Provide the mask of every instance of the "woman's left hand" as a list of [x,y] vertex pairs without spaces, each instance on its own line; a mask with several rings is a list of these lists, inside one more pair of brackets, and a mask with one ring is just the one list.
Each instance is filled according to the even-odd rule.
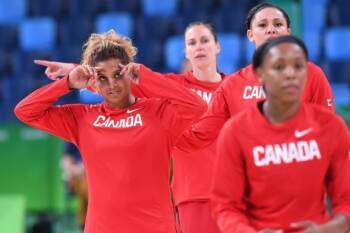
[[119,64],[120,68],[121,68],[120,75],[122,76],[126,75],[125,76],[131,77],[130,78],[135,84],[139,84],[139,76],[140,64],[136,63],[130,63],[126,65]]
[[321,225],[319,225],[311,221],[302,221],[294,223],[293,224],[292,222],[291,227],[297,229],[302,230],[303,233],[328,233],[325,228]]

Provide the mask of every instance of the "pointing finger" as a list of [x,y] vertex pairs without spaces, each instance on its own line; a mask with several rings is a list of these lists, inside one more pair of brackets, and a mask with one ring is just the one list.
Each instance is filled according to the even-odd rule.
[[46,67],[50,66],[55,65],[55,62],[44,60],[34,60],[34,63],[38,65],[46,66]]

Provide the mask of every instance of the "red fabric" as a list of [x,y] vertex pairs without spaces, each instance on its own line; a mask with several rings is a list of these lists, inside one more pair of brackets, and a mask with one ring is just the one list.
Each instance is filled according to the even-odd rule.
[[324,198],[327,191],[332,200],[334,213],[342,213],[350,217],[350,134],[343,120],[338,116],[322,107],[311,104],[303,104],[296,116],[286,122],[276,125],[270,124],[258,109],[254,107],[242,112],[227,122],[221,132],[217,144],[218,159],[215,170],[213,193],[213,212],[220,229],[225,233],[252,232],[265,228],[282,229],[286,232],[293,232],[288,225],[293,222],[310,220],[320,224],[328,219]]
[[[176,205],[183,202],[198,200],[210,199],[210,189],[212,177],[213,164],[215,157],[215,142],[211,146],[191,153],[182,151],[175,148],[172,153],[174,158],[174,165],[173,188],[174,196]],[[213,93],[219,86],[222,82],[204,82],[199,80],[194,77],[192,71],[189,71],[183,74],[161,74],[150,70],[143,66],[141,66],[140,73],[141,77],[145,76],[171,79],[176,81],[183,86],[193,91],[202,98],[205,103],[209,104],[212,98]],[[156,95],[153,91],[148,92],[139,90],[134,90],[139,96],[148,97]]]
[[210,197],[210,190],[212,182],[213,170],[213,166],[216,156],[215,152],[215,148],[216,144],[214,143],[206,148],[190,153],[186,152],[176,149],[173,150],[174,162],[173,189],[175,200],[175,204],[178,205],[181,203],[189,201],[195,201],[208,200]]
[[16,106],[15,113],[20,120],[34,127],[45,131],[75,144],[80,149],[87,172],[89,203],[85,229],[85,233],[133,233],[137,232],[148,233],[175,233],[175,228],[173,210],[170,197],[169,172],[170,157],[173,143],[186,127],[190,126],[204,111],[206,107],[198,96],[170,80],[164,80],[142,77],[138,86],[142,89],[157,89],[158,96],[163,98],[140,99],[134,104],[125,109],[109,108],[107,104],[87,105],[80,104],[56,106],[52,106],[59,98],[69,92],[66,78],[54,82],[35,91],[23,100]]
[[[255,73],[254,73],[251,65],[250,65],[227,77],[221,86],[217,90],[207,112],[198,123],[196,123],[192,129],[186,132],[177,144],[177,146],[183,150],[190,151],[194,149],[202,148],[211,143],[216,139],[223,125],[230,117],[251,106],[253,106],[259,101],[265,98],[262,88],[262,84],[257,78]],[[305,102],[319,104],[324,106],[334,111],[332,90],[324,74],[320,68],[314,64],[309,62],[308,65],[307,81],[302,96],[302,100]]]
[[197,201],[195,202],[188,202],[179,204],[178,207],[179,216],[182,233],[221,233],[218,228],[214,220],[211,215],[210,206],[210,201]]

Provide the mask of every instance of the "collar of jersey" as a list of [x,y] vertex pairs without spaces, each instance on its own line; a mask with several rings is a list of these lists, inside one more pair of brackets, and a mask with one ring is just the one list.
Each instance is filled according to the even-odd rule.
[[275,130],[284,130],[292,128],[295,128],[300,120],[304,118],[302,116],[305,112],[305,104],[303,103],[301,103],[300,107],[297,113],[291,118],[283,122],[278,124],[274,124],[270,123],[267,119],[260,111],[258,105],[260,103],[264,101],[259,101],[255,106],[254,111],[257,111],[258,113],[258,117],[256,117],[255,121],[260,125],[264,126],[265,128],[269,128]]
[[105,113],[107,116],[112,115],[117,115],[125,113],[127,110],[131,110],[140,106],[145,101],[142,99],[137,98],[135,102],[131,105],[124,108],[118,108],[116,107],[114,108],[110,106],[105,102],[104,101],[101,105],[101,111]]
[[187,73],[185,73],[186,77],[190,83],[193,83],[198,85],[204,87],[215,90],[221,84],[224,79],[226,75],[224,73],[220,73],[221,79],[221,81],[219,82],[207,82],[199,80],[193,75],[193,71],[187,71]]

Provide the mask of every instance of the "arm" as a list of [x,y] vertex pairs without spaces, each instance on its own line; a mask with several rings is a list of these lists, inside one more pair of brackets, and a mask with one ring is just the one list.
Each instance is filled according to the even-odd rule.
[[71,105],[53,106],[54,103],[62,96],[70,92],[68,87],[67,78],[64,78],[36,90],[20,102],[19,102],[15,108],[15,114],[19,120],[33,127],[47,132],[58,137],[76,144],[77,130],[77,121],[75,118],[74,107]]
[[311,89],[309,90],[311,94],[311,98],[309,101],[316,104],[322,105],[326,107],[334,112],[334,98],[332,90],[327,78],[323,71],[322,72],[321,68],[316,65],[312,63],[309,63],[309,71],[308,77],[310,78],[310,82],[312,82]]
[[[139,67],[137,68],[135,67],[136,70],[134,71],[136,75],[138,75],[140,79],[147,79],[154,78],[163,80],[171,80],[180,84],[184,81],[183,77],[180,77],[180,75],[171,73],[167,74],[163,74],[161,73],[155,72],[143,65],[139,64],[133,64]],[[132,92],[135,96],[140,97],[147,97],[145,98],[154,97],[159,97],[159,91],[160,91],[159,87],[155,86],[149,86],[146,88],[142,88],[136,85],[132,85]],[[166,86],[164,90],[165,91],[172,91],[169,86]]]
[[[79,64],[60,62],[56,61],[40,60],[34,60],[34,63],[38,65],[44,66],[46,67],[45,72],[46,76],[50,79],[55,80],[61,77],[64,77],[68,75],[73,69],[79,65]],[[140,71],[141,75],[149,75],[154,76],[171,79],[177,81],[177,82],[181,82],[183,81],[183,77],[181,77],[181,74],[168,73],[166,74],[155,72],[149,69],[141,69]],[[149,97],[147,96],[141,96],[144,97]]]
[[53,61],[41,60],[34,60],[34,63],[38,65],[41,65],[46,67],[45,72],[46,76],[50,79],[52,80],[56,80],[60,78],[61,77],[67,76],[78,64],[70,63],[66,63]]
[[348,129],[343,120],[338,120],[337,123],[338,127],[335,126],[333,132],[337,134],[339,140],[333,142],[336,148],[332,156],[331,161],[330,167],[326,179],[327,189],[329,194],[332,201],[332,207],[334,216],[326,225],[332,228],[328,228],[334,230],[331,232],[346,232],[342,229],[350,229],[350,134]]
[[153,72],[144,66],[140,64],[140,75],[137,87],[142,93],[147,93],[146,96],[150,93],[152,97],[164,99],[162,104],[157,111],[157,114],[160,118],[164,126],[173,137],[176,140],[181,133],[198,119],[206,111],[206,105],[199,96],[190,90],[187,89],[174,80],[162,78],[160,74]]
[[246,206],[243,200],[245,194],[247,179],[245,169],[245,164],[241,149],[241,145],[233,133],[232,125],[235,123],[231,119],[223,128],[217,142],[217,160],[215,164],[215,168],[212,193],[212,213],[220,229],[224,233],[257,233],[249,224],[249,220],[245,214]]
[[180,149],[186,151],[191,151],[195,150],[200,149],[209,145],[214,142],[217,138],[219,134],[222,127],[225,123],[230,117],[230,113],[224,93],[223,87],[221,85],[215,93],[212,100],[208,107],[207,112],[200,119],[197,123],[195,123],[191,129],[185,131],[183,135],[180,138],[176,145]]
[[27,124],[71,142],[77,144],[78,131],[79,113],[82,110],[81,105],[71,105],[53,106],[54,103],[62,96],[70,92],[70,88],[86,87],[89,83],[89,76],[85,74],[86,70],[82,67],[78,67],[70,73],[70,78],[64,78],[51,83],[33,92],[19,103],[17,105],[14,110],[17,117],[22,121]]
[[303,221],[291,224],[292,227],[298,229],[303,229],[307,233],[344,233],[350,230],[350,135],[344,122],[337,120],[337,121],[333,128],[332,132],[337,134],[338,140],[331,142],[330,148],[337,148],[332,152],[330,164],[326,177],[326,183],[327,189],[332,201],[332,218],[327,222],[318,225],[311,221]]
[[[220,86],[215,93],[206,113],[198,122],[193,125],[191,129],[186,130],[178,139],[176,143],[176,147],[185,151],[191,151],[200,149],[209,145],[215,141],[224,123],[230,118],[230,114],[224,92],[223,86]],[[177,97],[184,98],[191,98],[188,96],[179,96],[178,88],[173,88],[175,82],[179,83],[183,82],[183,78],[175,74],[161,74],[153,71],[142,65],[132,65],[124,67],[122,73],[134,73],[134,76],[139,76],[140,80],[147,79],[149,84],[142,86],[132,85],[132,93],[137,96],[142,97],[158,97],[162,98],[166,95],[172,95],[171,98]],[[203,104],[202,99],[200,104]]]
[[319,225],[311,221],[303,221],[291,224],[291,227],[296,229],[297,230],[302,230],[303,233],[348,233],[347,229],[349,229],[349,221],[345,215],[341,214],[336,214],[332,219],[325,223]]

